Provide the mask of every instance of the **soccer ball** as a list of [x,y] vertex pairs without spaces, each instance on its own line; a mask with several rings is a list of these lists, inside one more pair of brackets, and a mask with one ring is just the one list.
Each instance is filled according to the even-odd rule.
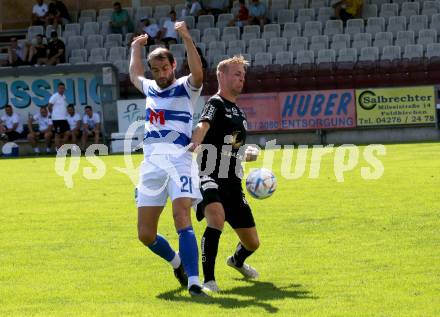
[[248,176],[246,180],[246,186],[247,190],[252,197],[259,199],[264,199],[271,196],[275,191],[277,186],[277,182],[275,177],[273,173],[269,170],[264,168],[260,168],[252,171]]

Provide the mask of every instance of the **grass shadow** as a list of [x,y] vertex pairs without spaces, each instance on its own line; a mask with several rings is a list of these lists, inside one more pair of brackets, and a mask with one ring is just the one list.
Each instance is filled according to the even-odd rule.
[[[169,301],[188,302],[195,302],[218,305],[222,308],[227,308],[231,309],[251,307],[252,306],[262,308],[268,313],[275,313],[279,311],[279,308],[273,305],[273,301],[288,299],[317,299],[318,297],[312,296],[310,292],[302,289],[301,284],[291,284],[287,286],[279,287],[270,282],[247,280],[242,280],[248,283],[243,286],[236,287],[214,294],[209,298],[191,298],[187,295],[182,293],[182,289],[178,289],[159,294],[157,298]],[[236,295],[232,297],[227,297],[223,295]]]

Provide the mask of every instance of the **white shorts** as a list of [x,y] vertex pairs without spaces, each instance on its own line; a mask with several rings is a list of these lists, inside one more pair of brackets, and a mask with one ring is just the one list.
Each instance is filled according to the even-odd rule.
[[135,196],[137,207],[148,206],[165,206],[168,197],[173,201],[177,198],[186,197],[191,198],[194,204],[198,203],[202,198],[199,188],[199,180],[197,163],[192,157],[192,153],[189,152],[177,158],[167,155],[151,155],[145,158],[141,165],[140,172],[139,182],[136,188]]

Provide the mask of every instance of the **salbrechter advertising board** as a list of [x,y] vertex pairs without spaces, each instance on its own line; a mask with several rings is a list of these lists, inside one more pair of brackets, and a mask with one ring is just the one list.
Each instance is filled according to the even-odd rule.
[[435,90],[433,86],[421,86],[419,87],[379,88],[380,89],[362,89],[356,90],[357,125],[360,127],[375,126],[421,125],[436,124],[435,106],[436,102],[435,97]]

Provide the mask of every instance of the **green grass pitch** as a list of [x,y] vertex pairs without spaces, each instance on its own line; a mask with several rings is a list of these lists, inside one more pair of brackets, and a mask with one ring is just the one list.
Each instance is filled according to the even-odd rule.
[[[324,156],[318,179],[307,178],[310,167],[310,151],[304,176],[296,180],[287,180],[280,176],[281,154],[275,151],[273,170],[278,180],[278,188],[273,197],[260,201],[247,197],[254,211],[262,247],[247,261],[259,270],[260,278],[256,281],[245,281],[225,264],[226,257],[234,251],[238,238],[227,225],[221,238],[217,266],[217,281],[223,292],[206,301],[193,301],[185,291],[179,288],[170,267],[138,242],[136,228],[136,211],[133,199],[133,185],[128,177],[113,168],[124,166],[122,156],[101,157],[107,169],[105,176],[98,180],[87,180],[82,175],[83,167],[94,167],[83,158],[72,189],[66,187],[63,179],[54,172],[55,158],[29,158],[0,161],[0,316],[252,316],[326,316],[375,317],[396,316],[439,317],[440,311],[440,143],[386,145],[387,154],[379,157],[384,166],[384,175],[378,180],[364,180],[360,173],[361,166],[369,166],[362,157],[354,170],[345,174],[345,182],[337,182],[334,173],[334,155]],[[177,239],[168,205],[161,218],[160,231],[177,248]],[[194,223],[199,242],[205,223]],[[262,159],[246,167],[261,167]],[[137,155],[132,158],[138,164],[143,156]]]

